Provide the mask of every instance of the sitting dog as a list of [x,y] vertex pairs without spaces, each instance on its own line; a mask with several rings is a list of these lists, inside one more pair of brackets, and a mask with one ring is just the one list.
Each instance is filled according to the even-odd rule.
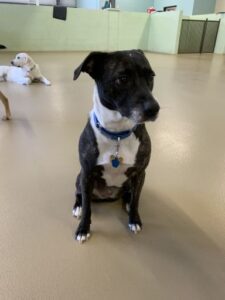
[[4,106],[6,114],[4,118],[3,116],[3,120],[9,120],[11,118],[11,114],[8,100],[6,96],[0,91],[0,99],[2,102]]
[[45,84],[46,85],[51,85],[50,81],[47,80],[41,73],[39,67],[28,54],[24,53],[20,53],[16,55],[16,56],[11,62],[12,66],[0,66],[0,81],[9,81],[14,82],[25,85],[28,85],[35,81],[41,82]]
[[91,211],[91,200],[109,200],[121,198],[129,214],[129,229],[135,233],[141,231],[142,225],[138,210],[139,199],[145,177],[145,170],[150,160],[151,142],[144,123],[148,121],[155,121],[160,108],[152,94],[153,84],[155,74],[141,49],[131,51],[119,51],[110,53],[98,52],[91,52],[83,62],[74,72],[74,81],[78,78],[81,72],[87,72],[95,81],[95,85],[93,97],[94,104],[86,126],[81,135],[79,143],[79,153],[81,169],[76,181],[76,200],[73,209],[73,215],[81,220],[74,237],[82,243],[90,237]]

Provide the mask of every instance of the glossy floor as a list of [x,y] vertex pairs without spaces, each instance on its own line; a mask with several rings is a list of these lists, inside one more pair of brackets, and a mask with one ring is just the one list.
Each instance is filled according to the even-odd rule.
[[[152,157],[141,198],[140,211],[144,225],[143,230],[139,235],[132,235],[127,229],[127,217],[119,203],[93,205],[92,228],[93,235],[88,243],[81,245],[74,241],[74,232],[78,222],[72,216],[72,209],[74,198],[74,183],[76,175],[79,171],[79,164],[77,151],[78,139],[92,104],[93,81],[83,73],[75,83],[72,79],[74,67],[79,65],[87,53],[33,53],[32,55],[39,64],[45,76],[53,82],[51,88],[37,83],[29,87],[10,83],[0,83],[0,88],[9,97],[13,119],[9,122],[0,121],[0,299],[70,299],[85,300],[146,299],[219,300],[225,299],[225,82],[225,56],[207,55],[184,55],[176,56],[147,54],[157,75],[154,91],[162,107],[158,121],[147,125],[152,140],[153,148]],[[15,53],[0,53],[0,64],[6,64],[11,60]]]

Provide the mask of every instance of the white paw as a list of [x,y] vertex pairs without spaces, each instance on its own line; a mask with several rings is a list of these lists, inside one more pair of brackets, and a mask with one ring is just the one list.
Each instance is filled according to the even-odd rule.
[[141,226],[137,224],[128,224],[129,228],[132,232],[136,234],[141,231]]
[[44,82],[46,84],[44,85],[51,86],[51,82],[47,80]]
[[76,240],[80,243],[83,243],[87,241],[90,237],[90,233],[86,233],[88,234],[79,234],[76,236]]
[[23,81],[23,85],[30,85],[32,82],[30,78],[25,78],[24,83]]
[[79,219],[81,217],[82,213],[82,207],[80,206],[76,206],[78,207],[74,208],[72,212],[73,216]]

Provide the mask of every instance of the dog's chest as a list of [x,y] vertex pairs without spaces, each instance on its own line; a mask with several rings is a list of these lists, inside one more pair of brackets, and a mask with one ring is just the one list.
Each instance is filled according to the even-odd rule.
[[[97,144],[99,152],[99,155],[97,159],[97,165],[103,166],[103,170],[102,177],[105,181],[107,186],[112,187],[121,187],[127,179],[126,171],[135,164],[137,154],[139,146],[139,141],[133,133],[128,138],[121,140],[118,147],[118,142],[109,139],[96,132],[96,136]],[[118,152],[118,157],[120,160],[120,165],[116,168],[112,166],[112,156],[115,156],[117,150]]]

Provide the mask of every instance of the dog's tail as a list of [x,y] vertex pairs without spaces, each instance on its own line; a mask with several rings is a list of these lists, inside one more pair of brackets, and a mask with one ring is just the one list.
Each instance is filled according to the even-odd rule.
[[6,49],[6,46],[0,44],[0,49]]

